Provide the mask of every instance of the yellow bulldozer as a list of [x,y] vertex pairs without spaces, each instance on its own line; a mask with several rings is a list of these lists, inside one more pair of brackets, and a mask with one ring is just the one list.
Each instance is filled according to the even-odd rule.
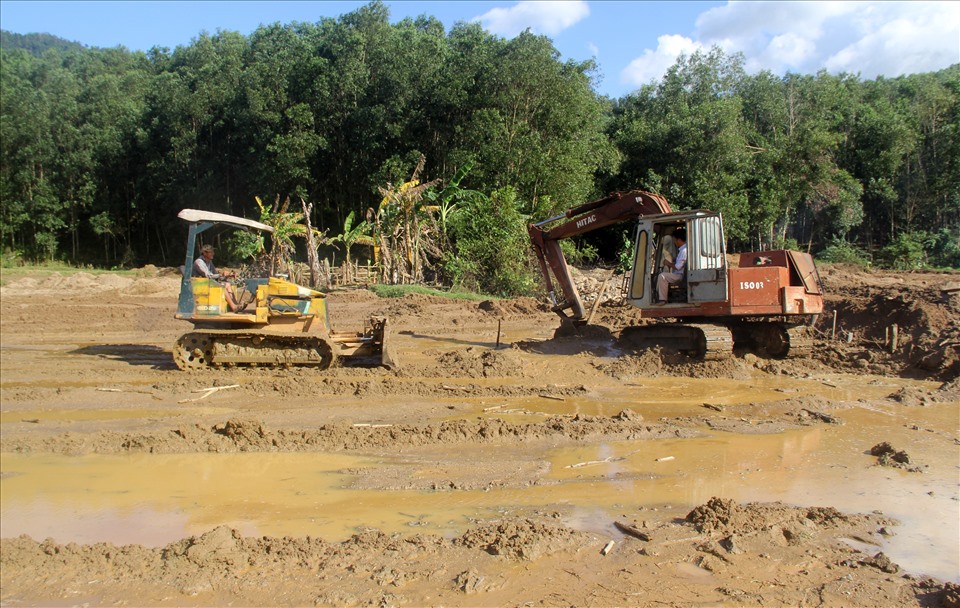
[[[285,367],[306,366],[324,369],[341,364],[393,367],[394,363],[387,345],[387,317],[372,317],[360,332],[335,332],[331,329],[325,293],[292,283],[284,276],[252,277],[236,278],[232,281],[195,276],[194,265],[198,235],[216,226],[272,232],[273,228],[263,223],[218,213],[185,208],[177,215],[189,225],[178,306],[175,318],[193,323],[193,330],[180,337],[173,347],[173,360],[180,370],[199,370],[214,367],[249,366]],[[246,304],[231,311],[229,296]]]

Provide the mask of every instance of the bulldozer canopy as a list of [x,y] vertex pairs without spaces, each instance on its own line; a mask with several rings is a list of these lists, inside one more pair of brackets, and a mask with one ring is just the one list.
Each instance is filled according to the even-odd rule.
[[187,222],[194,223],[204,222],[225,224],[240,228],[251,228],[271,233],[275,230],[270,226],[256,221],[214,212],[191,209],[183,209],[177,216]]

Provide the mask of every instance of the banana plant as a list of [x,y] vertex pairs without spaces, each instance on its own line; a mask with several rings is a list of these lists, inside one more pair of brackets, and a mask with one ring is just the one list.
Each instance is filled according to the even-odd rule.
[[376,212],[368,212],[379,245],[378,261],[381,265],[385,281],[389,283],[418,283],[422,281],[426,253],[436,254],[440,251],[430,234],[433,222],[427,221],[430,217],[423,204],[424,193],[437,184],[439,180],[421,183],[419,177],[425,165],[425,158],[422,154],[410,179],[396,187],[389,183],[378,189],[383,198]]
[[371,226],[365,219],[354,226],[355,212],[351,211],[345,219],[342,233],[336,236],[332,237],[331,242],[339,242],[343,244],[344,248],[345,264],[344,279],[348,282],[352,280],[351,247],[357,245],[375,246],[375,241],[369,234]]
[[[304,213],[287,211],[290,203],[289,195],[281,205],[279,194],[271,208],[265,205],[259,197],[254,197],[261,213],[260,222],[271,226],[274,230],[271,234],[270,275],[275,274],[278,267],[290,267],[296,248],[292,237],[304,238],[308,229],[304,222]],[[320,232],[314,229],[315,235],[322,236]]]

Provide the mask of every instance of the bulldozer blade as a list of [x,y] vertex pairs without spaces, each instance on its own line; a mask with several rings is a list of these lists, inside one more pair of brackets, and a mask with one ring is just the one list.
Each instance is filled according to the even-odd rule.
[[373,343],[379,345],[380,365],[391,370],[397,368],[397,362],[393,355],[389,336],[388,325],[388,317],[384,317],[371,320]]
[[383,328],[383,334],[381,340],[381,365],[387,369],[392,370],[397,368],[397,363],[393,356],[387,331],[386,330],[386,321]]

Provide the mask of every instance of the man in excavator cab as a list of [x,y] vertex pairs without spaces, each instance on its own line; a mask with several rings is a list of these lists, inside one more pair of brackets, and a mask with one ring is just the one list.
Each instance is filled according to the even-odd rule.
[[686,230],[682,228],[678,228],[672,235],[672,239],[679,247],[675,258],[671,267],[660,273],[657,280],[658,298],[656,305],[660,306],[667,303],[669,288],[670,284],[676,284],[681,282],[685,276],[687,256],[686,237]]

